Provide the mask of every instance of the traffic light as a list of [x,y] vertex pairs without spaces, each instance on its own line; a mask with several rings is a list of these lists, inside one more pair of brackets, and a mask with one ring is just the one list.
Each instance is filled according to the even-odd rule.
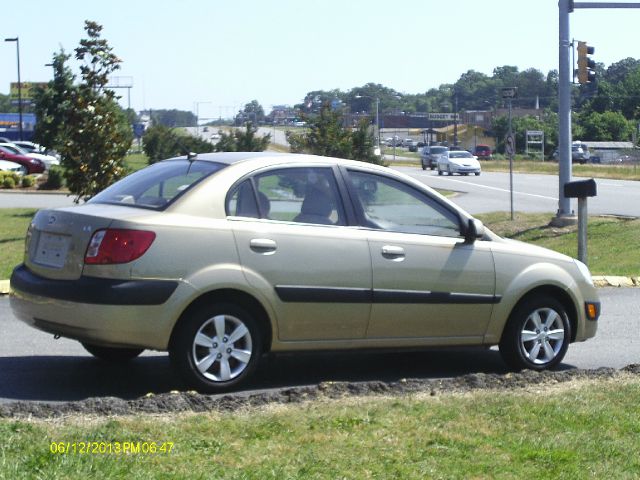
[[586,42],[580,41],[579,40],[577,49],[578,53],[578,81],[581,85],[595,81],[595,69],[596,65],[594,60],[588,56],[593,54],[595,50],[593,46],[588,46]]

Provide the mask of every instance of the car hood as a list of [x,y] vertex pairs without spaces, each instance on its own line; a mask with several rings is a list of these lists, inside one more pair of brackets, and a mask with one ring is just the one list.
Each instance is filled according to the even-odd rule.
[[475,166],[479,166],[479,161],[474,158],[457,158],[449,157],[449,162],[458,165]]

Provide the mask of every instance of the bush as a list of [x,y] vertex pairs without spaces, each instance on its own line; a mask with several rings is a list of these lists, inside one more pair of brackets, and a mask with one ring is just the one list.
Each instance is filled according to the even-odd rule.
[[35,183],[35,177],[31,176],[23,176],[21,181],[21,185],[23,188],[27,188],[32,187]]
[[39,189],[50,190],[57,190],[63,187],[64,181],[63,169],[59,167],[53,166],[49,169],[46,182],[41,185]]
[[11,189],[15,188],[16,182],[13,176],[5,176],[3,180],[2,187],[6,189]]

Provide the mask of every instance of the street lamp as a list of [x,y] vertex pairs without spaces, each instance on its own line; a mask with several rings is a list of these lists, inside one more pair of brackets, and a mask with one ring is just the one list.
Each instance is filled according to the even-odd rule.
[[16,42],[17,56],[17,63],[18,85],[18,98],[19,120],[19,137],[22,142],[23,138],[23,126],[22,107],[22,103],[20,70],[20,64],[19,41],[19,37],[17,36],[14,38],[5,38],[5,42]]
[[379,98],[377,97],[373,97],[365,95],[356,95],[355,98],[364,98],[375,99],[376,103],[376,119],[377,141],[377,151],[380,152],[380,135],[379,114]]

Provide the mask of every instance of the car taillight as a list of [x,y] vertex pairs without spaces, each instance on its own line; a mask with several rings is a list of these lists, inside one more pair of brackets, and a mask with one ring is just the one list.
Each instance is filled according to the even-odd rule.
[[156,236],[154,232],[138,230],[122,229],[108,229],[97,231],[93,234],[85,255],[85,264],[117,264],[130,262],[140,257],[146,252],[153,242]]

